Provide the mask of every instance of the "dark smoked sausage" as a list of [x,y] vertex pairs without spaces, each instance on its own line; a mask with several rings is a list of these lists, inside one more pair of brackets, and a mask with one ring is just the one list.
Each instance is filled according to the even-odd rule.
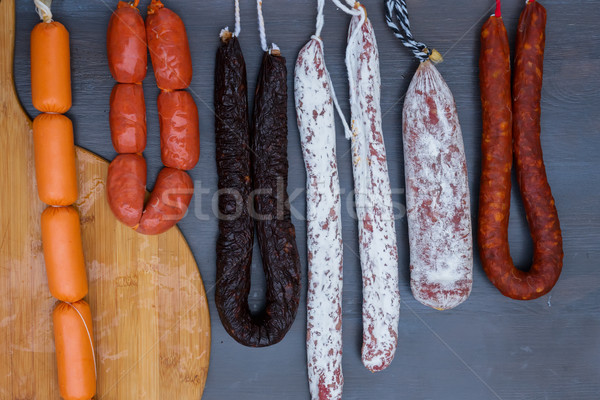
[[[215,96],[217,159],[220,189],[229,189],[234,192],[221,195],[219,206],[221,212],[220,233],[217,245],[217,269],[216,304],[222,322],[227,332],[238,342],[247,346],[260,347],[274,344],[283,339],[295,318],[300,298],[300,267],[294,227],[291,222],[288,199],[286,191],[288,166],[287,158],[287,119],[286,115],[287,93],[285,59],[278,55],[265,53],[256,91],[253,130],[252,156],[249,147],[246,72],[243,57],[237,39],[226,34],[217,53]],[[253,226],[247,207],[252,180],[257,194],[253,197],[257,234],[267,283],[266,308],[258,314],[251,314],[248,304],[253,235]]]
[[[546,17],[546,10],[536,2],[529,1],[526,5],[518,24],[512,93],[512,122],[509,53],[507,35],[501,18],[493,16],[483,25],[481,36],[480,80],[483,115],[482,168],[479,213],[479,240],[480,255],[485,272],[491,281],[504,295],[514,299],[525,300],[535,299],[549,292],[558,280],[562,267],[562,238],[557,212],[544,167],[540,139],[540,105]],[[515,268],[509,251],[508,236],[508,223],[510,207],[511,172],[513,151],[515,156],[517,176],[534,245],[533,263],[527,272]]]

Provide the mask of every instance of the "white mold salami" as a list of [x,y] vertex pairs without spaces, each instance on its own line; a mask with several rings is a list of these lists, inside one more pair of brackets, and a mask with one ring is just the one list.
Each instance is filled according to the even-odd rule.
[[341,399],[343,382],[342,367],[342,313],[341,309],[342,293],[342,246],[340,208],[340,191],[336,158],[336,140],[333,97],[333,89],[324,61],[322,43],[319,38],[313,37],[302,49],[298,56],[295,69],[295,96],[297,119],[307,175],[307,230],[308,252],[307,331],[307,360],[310,391],[312,399]]
[[379,371],[387,367],[393,359],[397,344],[400,297],[398,286],[398,258],[393,208],[386,156],[381,124],[379,58],[376,40],[371,24],[365,12],[353,17],[350,24],[346,54],[346,60],[350,84],[350,98],[352,121],[352,150],[355,200],[359,231],[360,253],[363,282],[363,335],[362,360],[365,367],[372,371]]
[[403,133],[407,212],[410,253],[411,287],[414,297],[423,304],[438,309],[449,309],[455,307],[468,298],[472,285],[472,268],[473,264],[469,190],[466,162],[461,131],[453,96],[445,81],[430,60],[421,63],[412,80],[405,98],[403,113]]

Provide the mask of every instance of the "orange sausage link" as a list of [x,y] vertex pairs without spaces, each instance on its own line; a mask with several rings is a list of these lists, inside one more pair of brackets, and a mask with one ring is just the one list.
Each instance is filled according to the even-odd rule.
[[160,0],[153,0],[148,9],[148,14],[146,20],[146,30],[148,45],[155,76],[158,87],[163,90],[174,90],[185,89],[190,85],[192,78],[192,65],[189,45],[184,23],[176,13],[164,7]]
[[119,221],[130,227],[136,227],[139,223],[142,216],[146,186],[146,163],[143,156],[136,154],[120,154],[109,165],[107,180],[107,195],[109,205],[113,213]]
[[184,171],[167,167],[165,167],[160,172],[157,178],[155,186],[147,203],[137,231],[141,233],[151,235],[163,233],[173,226],[185,216],[193,194],[193,182],[189,175]]
[[77,200],[78,194],[73,129],[72,122],[65,116],[58,114],[44,114],[37,115],[33,122],[33,133],[36,177],[39,197],[45,204],[56,206],[66,206],[72,204]]
[[142,86],[138,84],[127,84],[117,83],[113,88],[110,99],[110,107],[109,118],[112,142],[115,149],[118,153],[142,153],[146,146],[146,140],[147,134],[145,101]]
[[144,21],[135,5],[120,0],[117,10],[114,11],[110,19],[107,32],[107,51],[109,68],[112,75],[115,80],[122,83],[139,83],[145,78],[147,71],[147,45]]
[[69,33],[61,23],[55,21],[49,23],[41,22],[33,28],[30,38],[31,60],[31,84],[33,105],[38,111],[45,112],[64,113],[70,109],[72,103],[71,90]]
[[191,95],[186,91],[175,91],[173,92],[163,92],[159,94],[157,102],[160,126],[161,159],[165,166],[184,170],[190,170],[198,163],[200,149],[199,136],[199,124],[197,107]]
[[49,289],[53,296],[62,301],[73,302],[81,299],[88,293],[88,288],[82,243],[79,215],[73,207],[49,207],[42,213],[41,222],[42,244]]
[[62,398],[66,400],[89,400],[96,394],[96,374],[93,347],[93,331],[90,307],[84,300],[69,304],[61,302],[57,304],[53,312],[54,338],[55,342],[59,389]]

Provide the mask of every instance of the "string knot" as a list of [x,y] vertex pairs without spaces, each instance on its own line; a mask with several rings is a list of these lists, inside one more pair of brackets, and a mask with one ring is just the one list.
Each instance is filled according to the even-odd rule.
[[430,49],[426,44],[415,40],[411,31],[406,2],[405,0],[386,0],[386,16],[385,14],[386,23],[393,32],[396,37],[401,40],[402,44],[411,50],[414,55],[419,61],[423,62],[429,59],[434,63],[438,63],[443,60],[441,54],[434,49]]

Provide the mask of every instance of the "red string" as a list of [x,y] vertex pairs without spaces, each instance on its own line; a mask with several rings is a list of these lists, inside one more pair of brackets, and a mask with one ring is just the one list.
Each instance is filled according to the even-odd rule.
[[501,16],[501,0],[496,0],[496,4],[495,17],[500,18]]

